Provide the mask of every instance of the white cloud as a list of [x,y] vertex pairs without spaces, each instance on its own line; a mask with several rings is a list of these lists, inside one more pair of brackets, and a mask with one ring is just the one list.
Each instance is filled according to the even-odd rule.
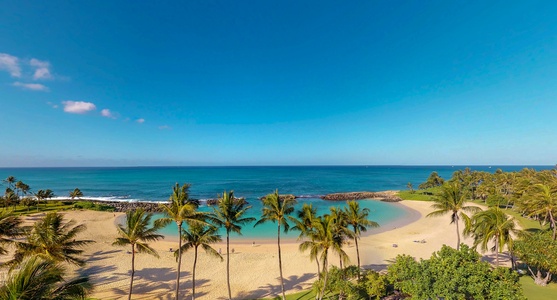
[[104,117],[115,119],[117,118],[117,114],[116,114],[112,112],[108,109],[102,109],[101,111],[101,115]]
[[11,85],[25,89],[37,91],[47,91],[49,90],[48,87],[44,86],[45,85],[34,83],[29,83],[15,82]]
[[95,110],[96,108],[95,104],[94,104],[90,102],[78,101],[73,101],[70,100],[66,101],[61,101],[64,106],[64,111],[68,113],[83,114],[90,111]]
[[145,121],[145,119],[141,118],[139,119],[137,119],[136,122],[140,124],[143,124]]
[[172,128],[170,126],[166,125],[161,125],[163,126],[159,126],[158,129],[161,130],[171,130]]
[[36,67],[33,77],[34,80],[47,79],[53,78],[52,77],[52,76],[49,69],[50,67],[50,63],[45,61],[41,61],[37,59],[34,58],[30,60],[30,65],[34,67]]
[[0,70],[5,70],[9,72],[12,77],[21,77],[21,69],[19,65],[18,58],[5,53],[0,53]]
[[47,102],[47,105],[51,106],[51,107],[56,109],[57,107],[58,109],[58,105],[51,102]]

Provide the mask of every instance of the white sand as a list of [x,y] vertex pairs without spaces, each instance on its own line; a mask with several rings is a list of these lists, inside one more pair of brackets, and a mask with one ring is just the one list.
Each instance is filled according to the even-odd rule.
[[[431,202],[403,201],[398,204],[412,210],[415,221],[403,226],[393,225],[384,232],[363,237],[359,242],[362,266],[379,270],[384,269],[396,255],[405,253],[420,258],[428,258],[444,244],[456,247],[456,226],[450,223],[450,215],[434,218],[424,218],[431,210]],[[87,266],[77,272],[90,275],[96,287],[93,297],[104,299],[119,299],[127,296],[129,286],[131,261],[130,249],[111,246],[116,236],[115,217],[122,214],[88,211],[67,211],[64,217],[86,224],[88,229],[81,238],[98,241],[86,247]],[[249,299],[274,296],[280,293],[276,242],[258,242],[254,247],[251,241],[240,242],[232,238],[230,247],[236,250],[231,256],[231,286],[233,297],[237,299]],[[136,276],[134,282],[134,299],[171,299],[175,288],[176,270],[176,262],[169,248],[177,249],[177,241],[161,241],[151,244],[160,253],[160,259],[144,254],[136,254]],[[316,277],[316,262],[309,260],[308,254],[298,252],[298,243],[289,241],[282,244],[283,269],[287,294],[309,288]],[[196,274],[196,299],[227,299],[226,274],[226,262],[208,256],[200,250]],[[193,251],[184,254],[182,262],[181,293],[185,297],[191,294]],[[351,244],[344,248],[351,258],[352,265],[357,263],[355,246]],[[225,243],[214,245],[215,250],[221,248],[224,256],[226,247]],[[333,255],[330,259],[331,264],[338,264],[338,258]],[[461,241],[471,245],[470,238]],[[424,239],[425,243],[416,242]]]

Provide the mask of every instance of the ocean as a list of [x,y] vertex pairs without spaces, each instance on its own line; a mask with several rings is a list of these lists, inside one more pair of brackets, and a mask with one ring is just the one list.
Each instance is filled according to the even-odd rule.
[[[224,191],[234,190],[236,197],[245,197],[251,206],[249,215],[257,218],[261,210],[259,198],[278,189],[280,194],[292,194],[299,196],[298,207],[305,203],[311,203],[318,208],[318,213],[324,213],[332,206],[341,206],[345,202],[331,202],[321,200],[318,196],[338,192],[398,190],[405,189],[410,181],[414,187],[425,181],[431,172],[436,171],[444,179],[450,178],[453,172],[467,166],[283,166],[253,167],[94,167],[72,168],[0,168],[0,178],[4,179],[9,176],[13,176],[29,185],[34,192],[40,189],[52,189],[58,198],[66,198],[71,190],[78,188],[83,192],[84,198],[111,201],[166,201],[171,193],[174,184],[191,183],[190,196],[201,200],[215,198]],[[377,201],[362,201],[361,205],[371,210],[370,219],[384,225],[406,217],[409,213],[398,205]],[[266,224],[254,229],[248,224],[244,233],[244,238],[249,239],[264,238],[276,233],[276,225]],[[498,167],[505,171],[517,171],[525,167],[533,168],[538,170],[554,168],[552,166],[468,166],[473,170],[494,172]],[[174,228],[170,226],[164,230],[165,234],[172,234]],[[210,211],[208,207],[202,205],[201,210]]]

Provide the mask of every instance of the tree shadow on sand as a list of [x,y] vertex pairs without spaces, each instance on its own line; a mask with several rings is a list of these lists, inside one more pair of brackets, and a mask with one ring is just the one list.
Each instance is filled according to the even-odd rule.
[[[511,259],[510,254],[507,252],[502,252],[504,253],[499,253],[499,266],[506,266],[510,265]],[[496,262],[496,257],[495,253],[489,253],[491,254],[484,255],[481,257],[481,261],[484,261],[489,263],[494,266],[495,266]]]
[[93,253],[87,257],[86,261],[89,262],[99,261],[105,259],[110,258],[113,256],[111,254],[119,253],[123,251],[124,250],[111,250],[107,251],[97,251]]
[[[156,289],[161,289],[172,290],[175,288],[173,280],[176,275],[176,271],[172,268],[145,268],[143,269],[136,270],[134,280],[133,293],[144,294]],[[129,285],[114,287],[112,290],[116,295],[127,295],[129,292]],[[114,273],[120,276],[125,275],[129,281],[131,274],[131,270],[129,270],[125,273]],[[186,276],[185,272],[181,273]]]
[[[363,265],[362,268],[366,270],[372,270],[376,272],[382,272],[386,271],[389,264],[370,264],[368,265]],[[394,261],[390,261],[391,263]]]
[[[239,299],[257,299],[265,297],[271,297],[276,296],[281,294],[280,279],[278,276],[276,279],[276,284],[269,284],[260,287],[256,290],[247,292],[243,291],[236,294],[234,298]],[[285,289],[289,293],[302,290],[308,286],[302,286],[307,281],[315,278],[317,274],[311,273],[306,273],[301,276],[294,275],[284,279],[284,283]]]

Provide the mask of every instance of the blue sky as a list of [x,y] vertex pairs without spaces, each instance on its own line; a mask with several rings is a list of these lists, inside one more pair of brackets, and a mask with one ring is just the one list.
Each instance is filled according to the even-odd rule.
[[0,6],[0,166],[127,166],[160,165],[327,165],[347,164],[454,165],[540,164],[551,165],[557,163],[557,3],[549,1],[465,1],[325,1],[203,1],[177,2],[137,1],[1,1]]

